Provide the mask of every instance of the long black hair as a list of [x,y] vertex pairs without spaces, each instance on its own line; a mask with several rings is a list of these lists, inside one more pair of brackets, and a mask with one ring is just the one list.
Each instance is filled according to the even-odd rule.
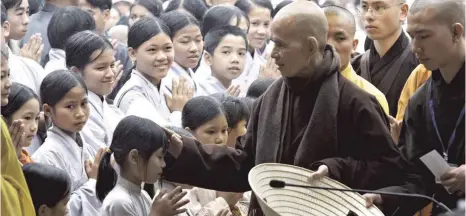
[[36,213],[37,215],[40,206],[45,205],[51,208],[55,207],[59,202],[68,196],[71,192],[71,181],[69,175],[64,171],[50,165],[37,163],[31,163],[23,166],[22,168],[24,175],[26,181],[29,189]]
[[2,116],[6,119],[8,125],[12,124],[12,118],[11,120],[12,115],[18,111],[21,107],[31,99],[35,99],[39,102],[40,102],[39,98],[35,92],[31,89],[28,87],[24,85],[19,83],[13,82],[10,89],[10,93],[8,96],[8,101],[9,101],[7,105],[1,107],[1,112]]
[[200,22],[202,21],[203,17],[207,10],[207,6],[205,5],[204,1],[200,0],[172,0],[169,4],[165,10],[165,12],[173,11],[174,10],[183,9],[185,10],[191,14]]
[[41,84],[40,89],[40,96],[43,104],[47,104],[50,106],[54,106],[73,88],[78,86],[84,88],[87,95],[87,88],[83,80],[79,74],[74,73],[67,70],[58,70],[50,73],[44,78]]
[[136,149],[141,157],[147,162],[153,153],[161,148],[165,151],[168,145],[168,139],[163,129],[158,125],[152,121],[147,119],[134,116],[128,116],[119,122],[114,132],[112,142],[110,147],[110,151],[105,152],[100,162],[96,186],[96,193],[99,200],[103,201],[107,194],[115,187],[117,179],[117,174],[111,164],[111,155],[113,154],[116,162],[123,171],[126,159],[131,150]]
[[[75,67],[81,70],[88,64],[94,61],[99,58],[104,51],[113,49],[112,44],[105,38],[91,31],[87,30],[75,34],[68,39],[65,45],[64,49],[66,53],[66,64],[68,68]],[[91,59],[93,52],[100,50],[100,54],[95,58]]]
[[184,11],[169,11],[171,12],[164,13],[160,18],[170,29],[171,35],[170,33],[170,37],[173,39],[176,33],[180,30],[190,25],[195,25],[199,27],[200,27],[200,25],[196,18],[189,13]]
[[236,22],[235,26],[238,27],[242,19],[246,19],[249,29],[249,20],[247,15],[242,11],[235,6],[225,5],[218,5],[209,9],[205,14],[203,18],[201,32],[204,37],[206,36],[209,31],[215,28],[221,28],[219,27],[229,26],[232,20],[236,17]]
[[182,111],[182,123],[183,129],[187,127],[192,131],[196,130],[196,129],[215,118],[220,115],[225,115],[220,103],[214,99],[208,96],[200,96],[191,99],[187,102]]
[[[169,28],[163,21],[158,18],[154,17],[144,17],[133,24],[129,30],[128,35],[128,46],[134,49],[138,49],[141,45],[160,33],[168,34],[166,35],[171,36],[171,32]],[[136,61],[133,66],[130,70],[124,72],[113,91],[109,94],[108,98],[114,99],[118,92],[131,77],[132,70],[136,68]]]
[[217,93],[210,96],[217,100],[222,104],[222,105],[228,123],[228,127],[231,128],[235,128],[240,121],[243,120],[248,121],[250,116],[250,109],[247,104],[241,100],[235,97],[228,95],[225,93]]
[[145,8],[155,17],[159,17],[163,12],[163,5],[161,1],[157,0],[136,0],[134,4],[130,7],[130,12],[135,5],[139,5]]

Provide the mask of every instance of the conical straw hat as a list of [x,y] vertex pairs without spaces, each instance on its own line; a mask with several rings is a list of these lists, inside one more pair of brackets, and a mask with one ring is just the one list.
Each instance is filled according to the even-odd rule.
[[266,216],[347,216],[350,211],[354,212],[357,216],[383,216],[383,214],[377,207],[365,208],[365,200],[360,194],[352,192],[331,191],[325,190],[300,188],[294,187],[287,187],[279,189],[270,187],[269,184],[271,180],[278,180],[293,184],[306,185],[335,188],[349,189],[348,187],[336,181],[326,177],[311,184],[307,182],[307,178],[311,175],[312,171],[299,167],[289,165],[272,163],[264,163],[253,168],[250,172],[248,177],[249,183],[258,200],[262,210]]

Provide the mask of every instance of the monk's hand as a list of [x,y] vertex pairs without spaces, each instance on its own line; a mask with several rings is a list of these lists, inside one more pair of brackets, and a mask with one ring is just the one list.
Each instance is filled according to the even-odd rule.
[[228,209],[224,209],[220,210],[219,212],[217,212],[215,216],[230,216],[232,215],[230,210]]
[[179,156],[183,147],[183,143],[181,139],[181,136],[168,128],[162,127],[165,132],[166,136],[169,138],[169,142],[168,149],[167,148],[168,153],[172,154],[175,158]]
[[42,39],[40,34],[35,34],[33,35],[32,35],[26,44],[24,44],[20,51],[20,54],[22,57],[31,59],[37,62],[41,61],[40,60],[41,54],[44,47],[43,42],[42,44]]
[[375,205],[379,205],[383,203],[383,201],[381,195],[377,194],[367,193],[369,194],[364,194],[363,196],[366,202],[366,207],[369,208],[373,206],[375,203]]
[[17,157],[19,158],[21,155],[23,144],[26,138],[25,130],[25,126],[22,120],[14,120],[11,125],[9,129],[10,134],[13,144],[14,145]]
[[178,111],[182,111],[183,108],[186,103],[193,97],[194,93],[194,89],[189,86],[188,82],[185,77],[181,76],[179,80],[174,78],[172,81],[172,95],[170,96],[166,94],[165,93],[165,97],[167,104],[167,105],[171,112]]
[[239,85],[230,85],[228,89],[227,90],[228,95],[235,97],[238,97],[239,96],[241,92],[240,87]]
[[262,65],[261,66],[259,72],[259,78],[270,78],[277,79],[281,77],[281,74],[276,64],[275,59],[271,57],[267,57],[267,61],[266,64]]
[[328,172],[328,167],[325,165],[320,165],[317,171],[312,173],[309,177],[308,180],[309,183],[311,183],[315,181],[317,181],[321,179],[326,176],[328,176],[329,170]]
[[97,180],[98,171],[100,163],[102,157],[105,152],[105,148],[101,148],[97,153],[94,161],[90,160],[86,160],[85,163],[85,168],[87,175],[89,179],[93,179]]
[[223,198],[227,203],[230,207],[232,207],[236,205],[243,196],[243,194],[241,193],[226,192],[216,191],[217,198]]
[[151,211],[151,216],[173,216],[183,213],[187,210],[182,207],[189,203],[189,200],[181,200],[187,193],[181,189],[178,185],[172,192],[168,193],[164,190],[160,191],[154,199],[152,204]]
[[389,115],[388,116],[390,125],[390,129],[391,135],[396,144],[397,143],[398,143],[399,138],[401,130],[402,122],[403,121],[399,121],[395,118]]
[[455,168],[451,168],[450,171],[449,171],[440,178],[440,183],[447,189],[449,193],[454,194],[460,195],[465,193],[465,166],[464,164],[459,167]]

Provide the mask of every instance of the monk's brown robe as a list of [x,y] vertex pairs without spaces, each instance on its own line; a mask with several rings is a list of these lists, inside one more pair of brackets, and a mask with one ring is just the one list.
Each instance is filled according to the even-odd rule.
[[[401,157],[388,131],[387,121],[384,112],[375,98],[340,75],[339,70],[339,60],[333,49],[327,45],[322,66],[311,79],[303,78],[281,78],[272,85],[265,94],[256,101],[248,127],[248,133],[239,139],[235,149],[216,145],[203,145],[193,139],[183,138],[183,146],[178,148],[172,146],[167,158],[167,167],[164,174],[167,180],[221,191],[242,192],[250,190],[248,182],[248,173],[256,165],[268,162],[276,162],[290,164],[315,170],[321,163],[329,167],[329,176],[353,188],[374,189],[395,184],[400,173]],[[251,212],[261,214],[257,206],[251,206]]]

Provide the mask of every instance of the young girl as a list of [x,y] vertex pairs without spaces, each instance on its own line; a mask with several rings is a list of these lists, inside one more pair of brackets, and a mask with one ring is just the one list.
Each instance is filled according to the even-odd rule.
[[[223,145],[227,144],[228,136],[228,124],[224,112],[220,103],[214,99],[208,96],[201,96],[192,99],[188,102],[183,110],[183,126],[186,130],[191,132],[198,141],[202,144],[214,144]],[[247,207],[243,206],[237,204],[243,198],[242,194],[221,192],[194,187],[188,191],[188,197],[190,201],[188,205],[188,211],[196,215],[215,215],[222,209],[229,209],[236,216],[245,215]]]
[[260,67],[267,62],[265,50],[269,36],[269,26],[272,19],[273,6],[269,0],[239,0],[235,5],[245,13],[246,13],[251,24],[248,32],[249,52],[247,63],[244,71],[241,75],[234,83],[242,86],[242,92],[246,92],[252,82],[259,77]]
[[140,19],[144,17],[148,17],[152,16],[155,17],[159,17],[162,13],[163,11],[162,4],[163,3],[158,0],[137,0],[130,8],[129,27],[130,27]]
[[[205,40],[205,38],[208,32],[212,29],[230,25],[238,27],[247,32],[249,27],[249,21],[246,15],[240,10],[234,6],[223,5],[219,5],[209,9],[206,13],[203,19],[201,32]],[[199,82],[203,82],[209,78],[212,73],[210,67],[206,63],[204,58],[202,58],[199,66],[196,70],[195,77]]]
[[[6,123],[11,127],[14,121],[20,121],[23,129],[19,135],[23,137],[20,139],[20,143],[13,143],[19,147],[19,158],[20,162],[24,165],[32,162],[31,158],[29,154],[24,148],[29,147],[37,133],[39,117],[40,107],[39,99],[32,89],[19,83],[13,83],[8,98],[9,103],[5,106],[2,106],[1,110],[2,116],[6,119]],[[10,131],[11,134],[17,136],[17,130],[14,131]]]
[[202,0],[171,0],[167,7],[166,6],[165,12],[169,12],[171,11],[178,10],[185,11],[191,14],[200,22],[202,21],[204,15],[207,10],[207,8],[205,4]]
[[150,119],[160,125],[165,126],[169,124],[180,127],[181,125],[181,111],[184,105],[193,96],[193,90],[188,87],[182,76],[182,83],[175,82],[171,93],[172,97],[166,96],[170,93],[164,86],[162,80],[166,75],[173,61],[174,55],[173,43],[170,38],[170,30],[163,22],[156,18],[143,18],[134,24],[131,28],[128,37],[129,54],[132,60],[135,61],[135,68],[129,77],[122,77],[122,80],[128,80],[119,91],[114,102],[126,115],[134,115]]
[[188,82],[190,87],[194,89],[194,95],[197,96],[203,95],[198,83],[193,79],[194,75],[192,68],[197,66],[203,50],[203,37],[202,37],[198,21],[189,13],[182,11],[171,11],[161,16],[161,20],[165,22],[170,29],[171,32],[170,36],[173,42],[175,54],[174,60],[168,73],[164,80],[167,88],[172,92],[172,86],[173,78],[178,78],[181,76],[185,77]]
[[[178,187],[166,196],[163,192],[159,193],[152,202],[148,194],[141,189],[141,183],[147,183],[152,184],[159,179],[165,166],[164,156],[168,144],[168,140],[162,128],[150,120],[133,116],[127,116],[118,125],[115,131],[111,146],[104,154],[100,163],[96,187],[96,192],[97,196],[103,203],[100,216],[115,216],[119,215],[132,216],[146,216],[150,215],[163,216],[170,216],[185,212],[180,208],[187,204],[187,201],[180,200],[187,194]],[[120,176],[118,176],[111,164],[111,155],[113,154],[116,162],[120,169]]]
[[[80,75],[69,71],[55,71],[46,76],[41,85],[41,99],[43,103],[44,114],[51,120],[53,125],[47,132],[47,137],[45,141],[37,151],[33,154],[32,158],[35,162],[49,164],[67,172],[71,180],[71,191],[78,196],[70,201],[69,209],[73,215],[97,215],[100,204],[94,194],[96,174],[96,167],[87,161],[89,159],[93,160],[96,155],[96,151],[81,139],[82,135],[80,131],[82,130],[88,119],[89,113],[89,108],[87,92],[87,88]],[[98,156],[95,160],[99,161]]]
[[218,100],[222,104],[228,124],[229,129],[228,132],[228,140],[226,144],[228,146],[234,148],[236,144],[238,138],[246,134],[246,129],[247,123],[249,119],[250,113],[249,107],[241,100],[232,96],[230,96],[224,93],[219,93],[210,96]]
[[58,10],[52,17],[48,26],[48,37],[50,42],[51,48],[49,52],[49,60],[45,66],[45,73],[48,74],[56,70],[66,70],[66,55],[64,49],[65,44],[69,37],[73,35],[78,32],[86,30],[96,30],[96,25],[94,20],[92,16],[87,12],[76,7],[66,7]]
[[23,165],[22,169],[34,204],[35,211],[37,216],[64,216],[68,214],[67,204],[70,198],[71,190],[71,183],[68,174],[64,171],[46,164],[34,163]]
[[104,97],[111,92],[113,84],[115,80],[114,67],[115,59],[113,53],[113,48],[110,42],[106,39],[90,31],[83,31],[72,36],[67,42],[65,46],[66,58],[66,62],[67,66],[72,72],[79,73],[82,77],[88,89],[88,96],[90,108],[90,114],[89,119],[85,126],[83,131],[84,141],[93,147],[97,151],[103,147],[109,147],[114,130],[119,122],[125,115],[116,107],[109,105]]

